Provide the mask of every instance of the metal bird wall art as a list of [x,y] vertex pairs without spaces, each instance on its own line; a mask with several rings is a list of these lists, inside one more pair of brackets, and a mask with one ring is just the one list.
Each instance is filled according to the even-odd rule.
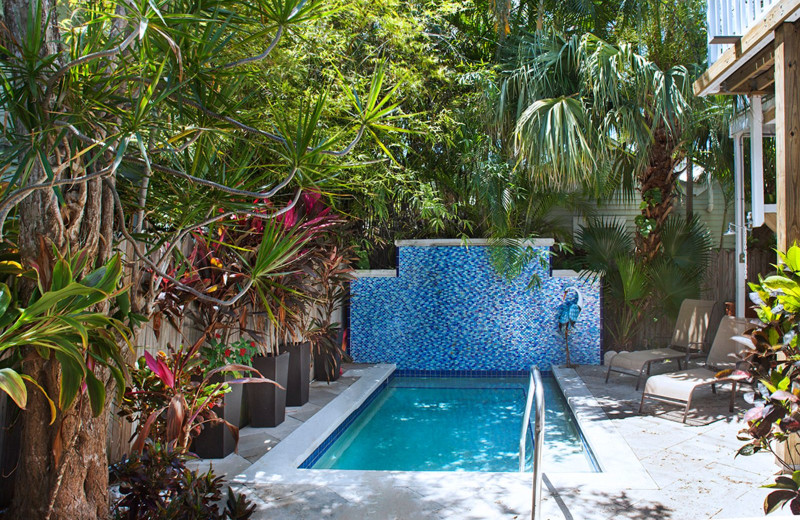
[[583,296],[577,288],[573,287],[567,287],[564,292],[563,300],[558,309],[558,326],[560,331],[563,332],[565,340],[566,366],[572,369],[575,365],[571,364],[568,337],[570,331],[574,329],[583,307]]

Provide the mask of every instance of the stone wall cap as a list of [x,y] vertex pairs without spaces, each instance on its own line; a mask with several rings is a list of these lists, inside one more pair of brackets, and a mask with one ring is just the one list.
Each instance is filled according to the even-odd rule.
[[356,278],[397,278],[397,269],[376,269],[374,270],[355,270],[352,275]]
[[[457,247],[461,246],[470,247],[481,247],[495,245],[490,239],[418,239],[414,240],[396,240],[394,244],[398,247]],[[554,245],[555,241],[551,238],[539,238],[523,241],[524,244],[536,247],[550,247]]]
[[557,278],[579,278],[583,277],[588,278],[593,276],[593,273],[588,271],[577,271],[569,269],[552,269],[552,277]]

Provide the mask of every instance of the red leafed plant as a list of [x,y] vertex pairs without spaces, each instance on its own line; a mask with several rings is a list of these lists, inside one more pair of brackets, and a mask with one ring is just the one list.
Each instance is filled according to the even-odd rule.
[[[147,352],[137,360],[136,366],[130,370],[131,382],[125,391],[119,414],[136,424],[134,451],[141,452],[148,439],[184,453],[188,450],[193,437],[197,436],[205,425],[225,424],[238,443],[238,428],[217,416],[213,408],[220,405],[223,397],[230,389],[229,385],[250,382],[274,382],[261,376],[256,370],[246,365],[230,364],[206,371],[202,359],[195,349],[183,349],[182,347],[168,354],[161,352],[154,356]],[[212,377],[216,374],[226,372],[252,372],[254,376],[219,382],[211,382]]]
[[[203,332],[193,348],[205,345],[207,350],[219,335],[225,340],[233,329],[255,341],[263,353],[271,353],[278,341],[299,341],[309,330],[318,328],[319,322],[311,323],[311,305],[326,306],[332,298],[338,302],[343,298],[331,292],[341,291],[350,269],[350,254],[344,254],[335,246],[337,229],[345,222],[323,204],[320,195],[312,192],[304,194],[291,210],[273,220],[265,220],[256,216],[236,217],[194,234],[192,251],[171,270],[186,288],[164,281],[156,324],[167,318],[178,329],[182,318],[188,317]],[[222,301],[241,295],[232,305],[222,305],[197,297],[198,293],[211,294]]]

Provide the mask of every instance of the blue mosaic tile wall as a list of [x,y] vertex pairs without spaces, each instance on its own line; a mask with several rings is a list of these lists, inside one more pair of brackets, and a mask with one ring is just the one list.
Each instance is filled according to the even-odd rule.
[[[584,295],[584,306],[570,339],[571,361],[581,364],[599,364],[601,352],[600,283],[573,278],[551,277],[548,269],[534,261],[521,276],[510,282],[499,276],[489,263],[489,247],[427,247],[408,246],[399,248],[398,278],[358,278],[351,283],[350,326],[350,353],[356,363],[395,363],[399,370],[506,371],[526,370],[532,363],[544,370],[565,362],[564,339],[557,326],[557,312],[566,288],[575,285]],[[527,283],[535,272],[541,277],[542,285],[538,289],[526,290]],[[542,254],[546,254],[548,247],[540,247]]]

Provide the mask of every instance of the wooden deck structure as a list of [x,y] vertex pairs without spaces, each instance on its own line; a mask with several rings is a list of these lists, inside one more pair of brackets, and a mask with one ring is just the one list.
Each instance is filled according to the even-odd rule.
[[[752,224],[756,226],[766,223],[776,232],[778,249],[784,251],[796,241],[800,242],[800,0],[708,0],[709,68],[693,85],[696,95],[746,95],[750,103],[746,113],[731,125],[731,135],[735,138],[736,168],[736,211],[737,253],[743,253],[748,223],[745,217],[743,153],[743,137],[750,136],[752,211]],[[776,204],[772,207],[764,205],[763,180],[763,139],[764,135],[774,135],[776,142]],[[742,282],[737,290],[737,315],[744,309],[746,288]],[[737,270],[737,281],[746,278],[746,257],[740,254]]]

